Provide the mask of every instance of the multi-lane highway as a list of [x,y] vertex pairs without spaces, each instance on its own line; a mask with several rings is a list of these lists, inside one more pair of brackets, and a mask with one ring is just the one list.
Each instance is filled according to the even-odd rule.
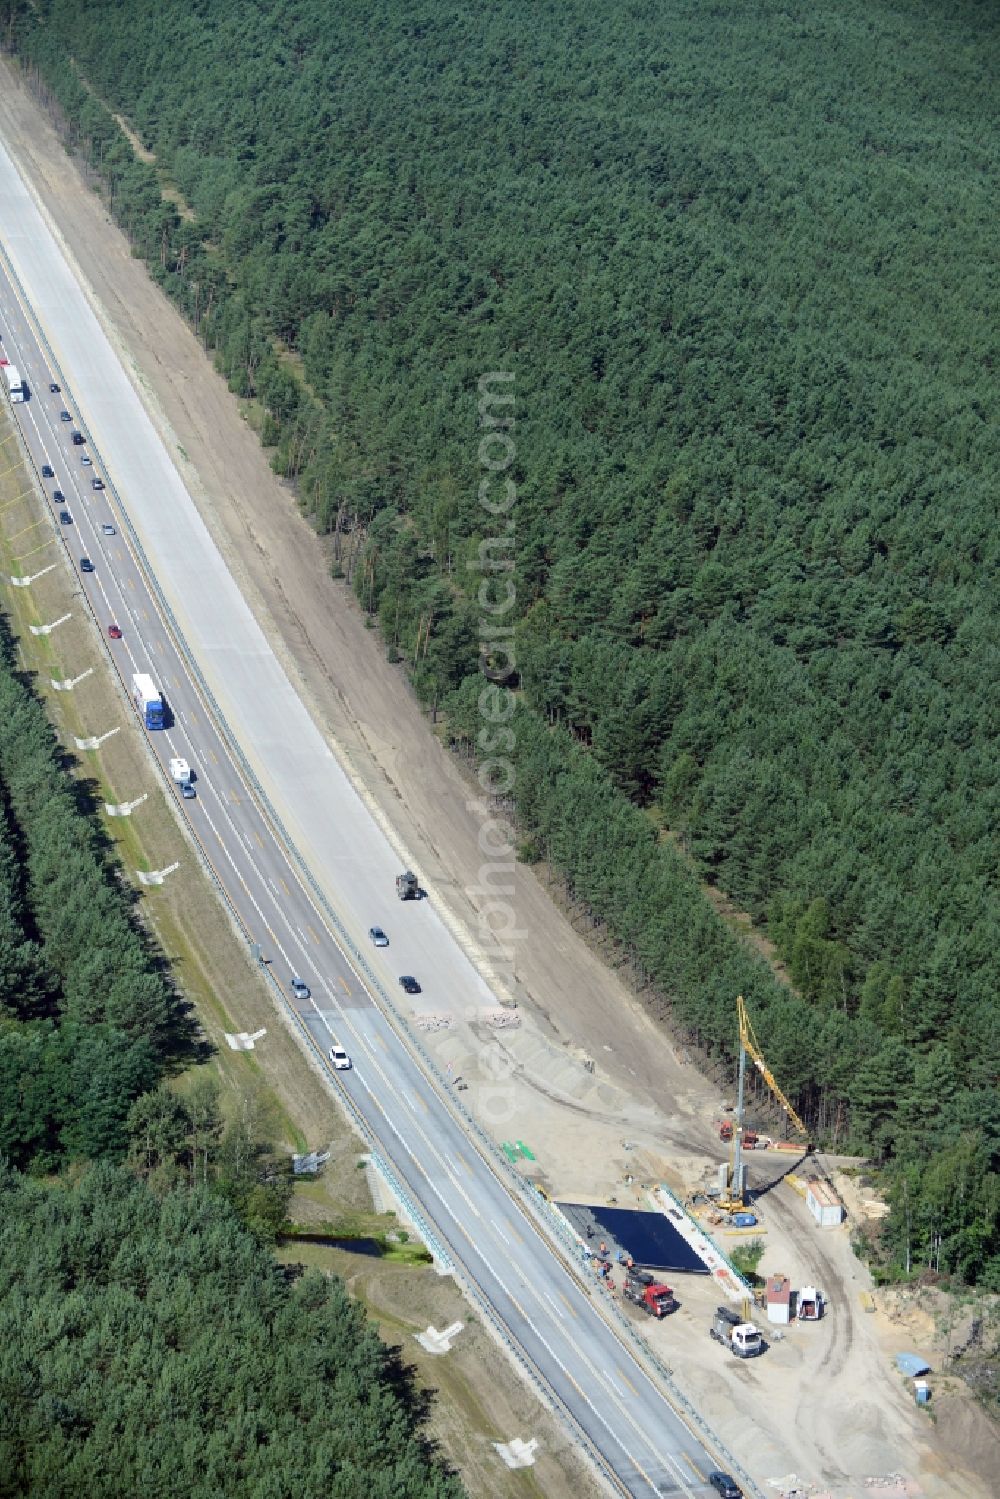
[[[38,473],[48,463],[55,477],[41,481],[49,508],[69,510],[74,523],[59,528],[72,567],[86,555],[95,567],[78,577],[124,685],[135,671],[148,672],[165,692],[172,726],[147,738],[162,767],[172,755],[186,758],[197,773],[197,798],[181,803],[193,840],[214,872],[249,941],[259,944],[285,994],[293,974],[306,981],[312,996],[293,1001],[307,1035],[324,1059],[334,1038],[352,1055],[354,1068],[328,1076],[388,1163],[442,1251],[618,1493],[708,1495],[708,1477],[720,1458],[675,1410],[660,1378],[569,1262],[539,1202],[519,1184],[420,1054],[413,1037],[385,1000],[401,973],[416,973],[435,1009],[495,1006],[497,1001],[435,912],[433,899],[400,904],[392,886],[400,861],[356,793],[275,658],[204,525],[167,451],[58,245],[6,152],[0,147],[0,325],[5,353],[28,380],[30,399],[11,408]],[[386,928],[389,948],[372,949],[365,933],[373,923]],[[73,428],[87,435],[85,448],[71,444]],[[66,628],[92,628],[79,613]],[[106,637],[112,621],[123,631],[120,641]],[[94,474],[108,485],[95,492]]]

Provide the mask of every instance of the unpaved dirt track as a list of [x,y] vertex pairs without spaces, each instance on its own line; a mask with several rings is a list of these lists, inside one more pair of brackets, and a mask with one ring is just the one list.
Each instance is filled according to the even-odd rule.
[[[49,123],[5,63],[0,98],[0,131],[60,231],[98,313],[142,389],[185,480],[247,600],[343,761],[419,869],[423,882],[472,935],[477,911],[468,891],[480,883],[479,816],[468,808],[470,788],[458,767],[430,733],[399,669],[390,666],[346,587],[330,578],[323,547],[271,470],[254,434],[187,326],[151,281],[63,151]],[[801,1479],[829,1483],[839,1496],[860,1492],[863,1473],[918,1472],[928,1496],[985,1496],[991,1489],[960,1468],[964,1451],[947,1452],[947,1434],[933,1429],[907,1406],[871,1328],[849,1324],[858,1315],[850,1261],[810,1234],[794,1201],[779,1204],[780,1188],[766,1207],[775,1228],[768,1245],[789,1247],[800,1282],[805,1265],[835,1301],[836,1324],[818,1330],[811,1352],[806,1337],[782,1345],[755,1369],[718,1361],[700,1322],[660,1329],[658,1345],[678,1370],[680,1381],[737,1454],[754,1464],[755,1451],[773,1454],[775,1477],[795,1464]],[[518,924],[526,933],[517,950],[518,999],[551,1042],[580,1048],[612,1085],[627,1092],[639,1119],[649,1123],[662,1161],[710,1148],[713,1088],[677,1059],[668,1039],[572,929],[529,870],[519,868],[515,880]],[[590,1174],[594,1196],[606,1195],[622,1173],[617,1159],[602,1172],[595,1150],[582,1147],[611,1133],[592,1107],[587,1131],[577,1113],[543,1097],[538,1082],[522,1090],[523,1138],[545,1140],[566,1176]],[[633,1122],[624,1118],[608,1145],[616,1147]],[[832,1359],[829,1372],[814,1366],[820,1347]]]

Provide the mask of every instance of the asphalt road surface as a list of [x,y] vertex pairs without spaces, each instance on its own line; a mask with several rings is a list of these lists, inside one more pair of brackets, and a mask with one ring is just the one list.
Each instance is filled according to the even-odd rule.
[[[58,531],[127,692],[134,672],[150,673],[166,697],[171,723],[147,739],[162,768],[175,755],[195,770],[197,797],[179,805],[250,941],[257,944],[283,990],[299,975],[312,995],[293,1004],[322,1058],[335,1038],[353,1057],[353,1069],[330,1074],[423,1217],[434,1239],[618,1491],[638,1496],[711,1493],[706,1476],[719,1465],[675,1411],[656,1376],[606,1317],[544,1221],[548,1209],[519,1186],[418,1056],[411,1037],[374,992],[396,990],[400,973],[415,973],[425,989],[420,1001],[435,1010],[495,1007],[496,1000],[427,900],[400,903],[393,888],[400,862],[341,769],[261,633],[52,233],[5,151],[0,146],[0,330],[5,355],[28,382],[29,398],[11,408],[38,472],[48,462],[56,477],[41,481],[47,504],[73,517]],[[51,544],[23,563],[26,576],[50,564],[56,549]],[[385,928],[391,946],[375,951],[365,935],[374,923]],[[81,609],[61,629],[93,628]],[[107,638],[111,622],[122,628],[121,640]],[[86,435],[84,447],[70,442],[74,429]],[[79,571],[83,556],[94,562],[93,573]]]

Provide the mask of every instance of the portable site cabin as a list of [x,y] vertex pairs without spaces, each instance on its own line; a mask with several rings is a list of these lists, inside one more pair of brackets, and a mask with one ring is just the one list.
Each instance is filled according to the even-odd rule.
[[845,1213],[844,1206],[830,1184],[815,1177],[809,1177],[807,1185],[806,1202],[818,1226],[823,1227],[837,1226],[844,1221]]
[[774,1274],[768,1278],[766,1288],[766,1313],[769,1322],[781,1325],[788,1325],[790,1318],[791,1287],[788,1277],[780,1274]]

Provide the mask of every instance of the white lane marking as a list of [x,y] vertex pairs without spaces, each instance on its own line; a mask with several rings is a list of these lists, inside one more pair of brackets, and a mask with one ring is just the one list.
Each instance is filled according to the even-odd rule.
[[[421,1171],[423,1171],[423,1168],[420,1163],[415,1156],[413,1152],[393,1124],[386,1114],[384,1109],[382,1109],[377,1100],[374,1096],[371,1091],[367,1086],[367,1084],[363,1082],[363,1085],[371,1097],[373,1102],[379,1108],[379,1112],[382,1113],[390,1127],[400,1140],[407,1152]],[[256,902],[253,898],[242,875],[241,875],[234,862],[228,850],[229,849],[225,849],[226,856],[233,870],[247,894],[252,903],[259,914],[261,914],[260,909]],[[549,1349],[550,1353],[564,1373],[574,1386],[575,1388],[579,1388],[576,1384],[576,1382],[571,1375],[569,1375],[568,1371],[558,1358],[552,1353],[551,1349]],[[641,1467],[627,1450],[621,1442],[619,1438],[616,1437],[614,1433],[610,1433],[619,1446],[621,1446],[623,1451],[625,1451],[627,1456],[629,1456],[630,1461],[632,1461],[639,1470],[639,1471],[643,1471]],[[301,883],[297,871],[293,870],[293,874],[296,880],[296,882],[299,886],[300,890],[305,897],[309,905],[313,905],[311,898],[305,890]],[[506,1293],[513,1304],[517,1305],[513,1297],[509,1291],[506,1287],[501,1279],[494,1270],[492,1272],[497,1281],[506,1292]],[[429,1184],[437,1197],[441,1200],[443,1205],[447,1206],[444,1202],[444,1200],[441,1195],[436,1186],[428,1180]],[[478,1249],[477,1246],[473,1245],[473,1249],[477,1249],[477,1253],[479,1253],[479,1257],[483,1260],[483,1263],[489,1266],[489,1264],[481,1250]],[[597,1411],[595,1408],[595,1413],[598,1417],[601,1422],[610,1432],[610,1428],[607,1427],[607,1424]],[[678,1469],[678,1475],[685,1490],[685,1492],[690,1492],[684,1482],[683,1478]],[[219,839],[220,845],[225,846],[222,845],[222,841],[217,829],[215,829],[214,824],[211,824],[211,819],[208,819],[213,828],[216,833],[216,837]],[[276,941],[276,945],[281,952],[287,962],[287,956],[284,952],[284,949],[282,948],[280,943]],[[341,956],[348,962],[353,971],[353,964],[347,957],[347,955],[341,952]],[[549,1248],[539,1234],[538,1236],[540,1241],[545,1248]],[[226,820],[230,822],[231,828],[234,833],[237,831],[232,827],[231,820],[227,814]],[[548,1348],[544,1338],[542,1338],[540,1334],[538,1334],[540,1338],[544,1345]],[[405,1059],[409,1062],[412,1067],[412,1060],[407,1055]],[[587,1360],[583,1360],[587,1365],[587,1367],[592,1369],[592,1367]],[[339,950],[339,944],[337,943],[335,938],[333,938],[334,944]],[[385,1074],[383,1073],[381,1068],[377,1069],[384,1078]],[[398,1039],[393,1033],[393,1039],[398,1044]],[[288,927],[288,921],[286,917],[284,920],[284,924]],[[488,1170],[488,1163],[483,1160],[483,1164],[487,1166]],[[640,1431],[640,1434],[642,1434],[640,1428],[636,1427],[636,1429]],[[675,1466],[675,1464],[671,1461],[671,1466]],[[366,1045],[366,1050],[371,1050]],[[242,837],[238,840],[242,843]],[[648,1475],[644,1475],[648,1480]],[[434,1152],[435,1156],[437,1153],[435,1150]],[[533,1229],[535,1226],[533,1223],[532,1225]],[[589,1398],[587,1403],[590,1404]],[[457,1186],[457,1182],[453,1184]],[[490,1172],[491,1177],[493,1172]],[[634,1421],[631,1424],[635,1425]],[[36,425],[36,432],[37,430],[37,423]],[[462,1194],[464,1197],[465,1195],[463,1192]],[[405,1048],[404,1051],[404,1057],[405,1055]],[[460,1187],[458,1191],[461,1191]],[[471,1239],[469,1243],[472,1243]],[[458,1226],[461,1227],[460,1223]],[[323,924],[325,927],[325,922]],[[332,938],[332,933],[330,935]],[[469,1235],[464,1235],[467,1237]],[[374,1013],[378,1013],[377,1011]],[[438,1102],[440,1103],[440,1099]],[[492,1271],[492,1267],[490,1267]],[[588,1397],[584,1397],[585,1399]],[[537,1235],[537,1229],[536,1232]]]

